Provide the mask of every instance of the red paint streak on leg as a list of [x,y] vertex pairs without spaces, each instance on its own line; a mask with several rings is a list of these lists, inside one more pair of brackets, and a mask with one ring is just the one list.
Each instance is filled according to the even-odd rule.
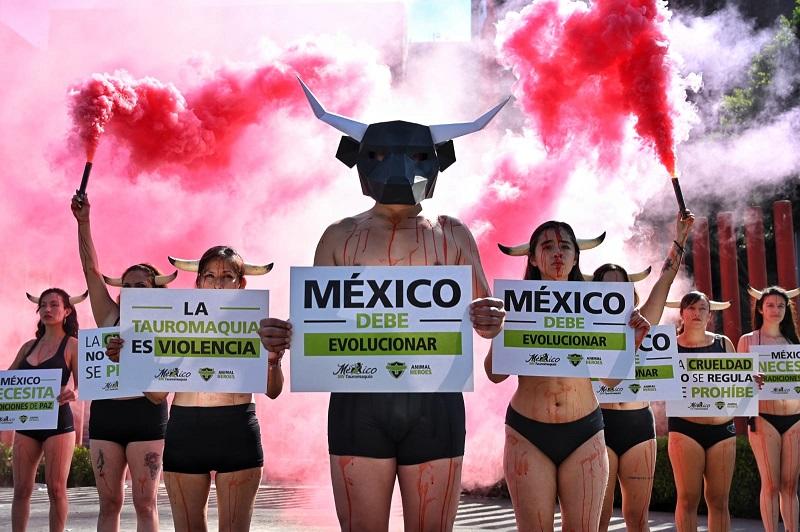
[[352,463],[355,457],[338,457],[338,463],[341,470],[346,495],[347,503],[348,525],[348,531],[352,532],[352,505],[349,487],[351,482],[346,473],[346,467]]
[[449,518],[450,497],[450,493],[454,478],[454,460],[451,458],[449,463],[447,484],[445,492],[440,523],[441,530],[446,530],[447,528],[446,523]]
[[425,515],[427,511],[427,507],[429,502],[428,498],[429,484],[424,478],[426,471],[432,468],[431,464],[424,463],[419,465],[418,470],[419,475],[418,478],[419,512],[419,531],[425,530]]

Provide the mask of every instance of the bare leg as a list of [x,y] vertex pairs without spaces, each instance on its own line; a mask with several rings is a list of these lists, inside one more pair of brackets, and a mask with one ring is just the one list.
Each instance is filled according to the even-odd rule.
[[622,509],[627,531],[649,531],[648,512],[652,491],[657,449],[656,439],[652,439],[636,445],[627,451],[620,460],[619,473],[622,495]]
[[159,520],[157,508],[157,494],[161,471],[164,440],[152,440],[154,441],[131,442],[127,447],[125,452],[131,473],[133,502],[137,517],[137,532],[157,532],[159,528]]
[[226,473],[217,473],[215,479],[219,516],[219,532],[247,532],[250,528],[250,524],[255,500],[262,474],[262,466]]
[[800,423],[796,423],[788,431],[783,434],[782,441],[781,458],[780,507],[786,532],[798,532],[798,476],[800,476]]
[[397,472],[396,459],[379,459],[362,457],[330,455],[331,477],[337,514],[342,532],[356,532],[386,531],[388,527],[392,493]]
[[607,451],[609,466],[609,476],[603,501],[599,530],[603,532],[607,531],[613,512],[613,508],[615,489],[617,481],[618,458],[616,454],[611,448],[607,447]]
[[99,501],[99,510],[97,524],[97,532],[118,532],[120,528],[120,514],[124,499],[124,481],[127,467],[124,447],[114,442],[103,440],[91,440],[91,458]]
[[50,437],[42,444],[45,460],[45,477],[50,504],[49,517],[50,532],[59,532],[64,530],[68,513],[68,504],[66,487],[75,445],[75,431]]
[[210,474],[190,474],[170,472],[165,472],[164,476],[166,487],[170,502],[174,524],[176,532],[207,532],[208,528],[207,519],[207,507],[210,488]]
[[554,512],[557,488],[557,470],[552,461],[524,437],[510,427],[505,426],[506,436],[504,452],[504,472],[514,508],[518,530],[552,532],[554,528]]
[[558,469],[558,496],[561,508],[562,528],[565,532],[571,531],[598,530],[604,495],[608,480],[608,460],[603,431],[599,431],[579,447],[561,463]]
[[703,472],[705,468],[706,456],[704,449],[693,439],[681,433],[675,432],[669,432],[668,453],[672,465],[677,494],[677,501],[675,515],[676,528],[680,532],[695,532],[697,528],[697,511],[702,491]]
[[779,506],[779,490],[781,471],[781,437],[775,428],[760,417],[755,417],[756,431],[749,431],[749,440],[757,465],[761,479],[760,500],[760,511],[764,527],[766,532],[774,532],[778,530]]
[[36,472],[43,453],[41,443],[34,439],[21,434],[16,434],[13,445],[12,468],[14,483],[14,490],[12,506],[12,532],[24,532],[27,528],[30,509],[30,501],[35,481]]
[[721,532],[730,530],[729,495],[735,464],[736,438],[729,438],[710,447],[706,452],[706,461],[704,474],[705,484],[705,498],[708,509],[708,526],[709,532]]
[[463,457],[449,459],[440,459],[414,465],[398,467],[399,485],[402,497],[405,530],[421,532],[428,531],[452,531],[459,499],[461,484],[461,469]]

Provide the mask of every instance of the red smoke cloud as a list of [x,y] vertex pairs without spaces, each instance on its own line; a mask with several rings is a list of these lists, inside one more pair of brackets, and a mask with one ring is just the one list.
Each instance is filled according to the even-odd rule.
[[355,112],[362,96],[371,90],[372,82],[361,69],[358,62],[340,60],[314,46],[294,46],[284,51],[270,63],[253,67],[227,67],[219,69],[198,85],[183,93],[174,85],[149,77],[136,79],[126,72],[94,74],[70,91],[72,116],[75,134],[85,147],[88,161],[92,159],[103,133],[112,137],[129,151],[129,173],[134,174],[170,165],[180,176],[191,170],[191,182],[195,187],[204,186],[203,179],[214,179],[214,173],[197,172],[231,165],[231,149],[248,127],[260,122],[269,122],[271,113],[310,115],[310,110],[296,79],[298,75],[326,102],[330,102],[341,113]]
[[501,51],[503,58],[519,78],[519,101],[534,122],[547,148],[555,152],[572,147],[574,139],[581,138],[598,151],[600,164],[613,164],[619,160],[619,147],[624,135],[623,126],[631,114],[636,117],[636,130],[643,140],[654,147],[661,162],[670,174],[674,174],[675,164],[672,112],[668,97],[668,89],[672,76],[667,54],[667,38],[662,28],[666,13],[658,0],[596,0],[589,9],[582,3],[545,0],[533,4],[524,10],[502,42]]

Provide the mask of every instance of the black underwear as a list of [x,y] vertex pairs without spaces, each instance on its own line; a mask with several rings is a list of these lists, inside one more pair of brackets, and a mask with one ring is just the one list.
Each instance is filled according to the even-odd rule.
[[668,432],[674,432],[681,433],[697,442],[705,451],[714,445],[729,438],[735,437],[736,433],[734,422],[732,420],[722,424],[714,425],[700,424],[676,417],[670,417],[668,420]]
[[157,406],[145,397],[122,400],[92,400],[90,408],[89,432],[90,440],[101,440],[110,441],[125,447],[131,442],[160,440],[164,438],[167,421],[167,405],[166,400]]
[[[779,415],[762,413],[758,415],[776,429],[781,436],[792,427],[796,423],[800,420],[800,414]],[[755,417],[748,418],[748,425],[751,432],[755,432]]]
[[567,423],[544,423],[523,416],[517,412],[509,405],[506,415],[505,423],[516,431],[546,455],[557,467],[579,447],[593,436],[604,428],[603,416],[599,407],[584,417]]
[[415,465],[439,459],[461,457],[464,453],[465,431],[465,411],[462,393],[331,393],[328,417],[328,441],[330,454],[340,456],[358,456],[374,458],[395,458],[398,465]]
[[656,438],[653,411],[649,406],[640,409],[627,410],[602,409],[604,421],[606,446],[612,450],[619,458],[637,444]]
[[61,404],[58,410],[58,419],[57,428],[53,429],[23,430],[17,430],[16,433],[32,438],[41,443],[50,437],[71,432],[74,432],[73,417],[71,408],[69,404]]
[[260,430],[253,403],[215,407],[191,407],[172,405],[166,431],[163,463],[164,471],[189,474],[203,474],[212,472],[226,473],[263,466],[263,453],[261,443]]

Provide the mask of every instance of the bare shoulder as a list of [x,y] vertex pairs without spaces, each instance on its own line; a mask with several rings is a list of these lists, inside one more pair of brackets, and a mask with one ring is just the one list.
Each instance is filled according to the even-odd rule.
[[344,218],[329,225],[322,234],[316,248],[314,260],[314,264],[318,266],[337,265],[336,256],[336,251],[341,241],[347,238],[347,236],[357,230],[358,226],[366,221],[365,213],[351,217]]
[[454,237],[466,239],[469,242],[474,241],[473,235],[467,225],[463,223],[460,219],[453,216],[445,215],[441,215],[437,217],[438,223],[444,231],[451,231]]
[[9,369],[17,368],[22,359],[29,351],[33,345],[36,341],[35,337],[34,339],[29,340],[22,344],[17,353],[12,363],[9,367]]

